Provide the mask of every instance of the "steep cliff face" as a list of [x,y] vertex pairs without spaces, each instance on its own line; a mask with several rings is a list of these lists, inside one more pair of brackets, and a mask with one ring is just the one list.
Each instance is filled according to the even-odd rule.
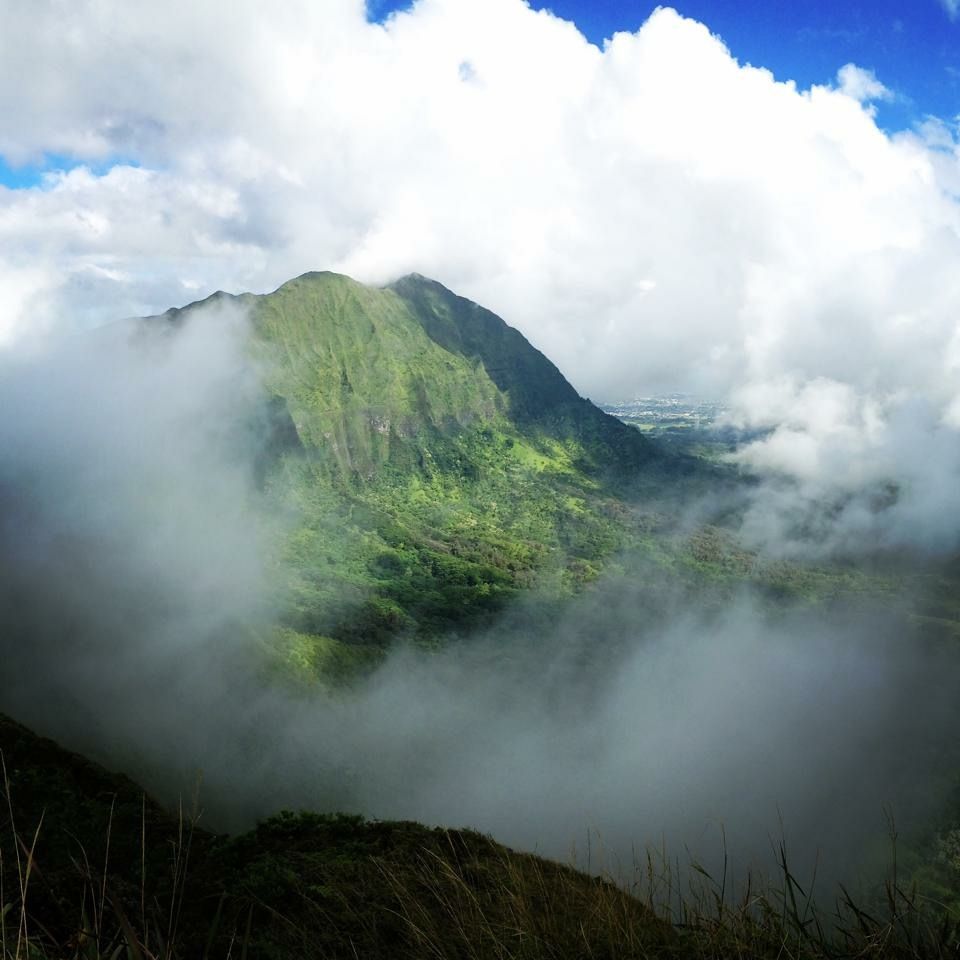
[[458,352],[446,350],[431,339],[406,302],[391,291],[368,288],[348,278],[327,273],[305,275],[256,300],[253,309],[256,337],[268,358],[269,388],[285,398],[303,445],[341,475],[367,479],[389,460],[419,462],[438,440],[461,429],[502,418],[507,407],[507,399],[480,364]]
[[575,592],[598,576],[606,560],[631,538],[630,481],[657,485],[677,464],[641,435],[580,397],[558,369],[518,332],[493,313],[415,274],[382,288],[372,288],[334,273],[307,273],[262,296],[220,294],[149,321],[151,328],[176,333],[205,307],[235,305],[249,312],[251,334],[245,347],[261,373],[268,398],[258,424],[257,483],[281,501],[295,528],[280,556],[285,655],[329,672],[347,644],[351,651],[382,646],[397,635],[434,638],[489,619],[520,591],[543,586],[551,596]]
[[497,316],[424,277],[409,276],[384,289],[368,288],[346,277],[328,273],[310,273],[289,282],[270,295],[250,299],[258,339],[271,361],[270,389],[285,398],[302,443],[342,475],[367,478],[390,460],[405,465],[423,465],[427,458],[436,459],[444,440],[462,432],[491,429],[564,443],[587,470],[641,464],[651,455],[645,439],[581,398],[552,363]]
[[494,383],[505,399],[507,416],[518,429],[539,432],[558,440],[582,444],[589,463],[594,467],[621,468],[637,467],[654,457],[653,447],[640,434],[602,411],[578,394],[554,364],[528,342],[523,335],[490,311],[453,293],[437,282],[415,274],[400,279],[389,287],[402,298],[431,340],[449,353],[474,360]]

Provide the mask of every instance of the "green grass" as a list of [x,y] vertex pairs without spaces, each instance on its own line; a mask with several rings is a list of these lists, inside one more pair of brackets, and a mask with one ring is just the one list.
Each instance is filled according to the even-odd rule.
[[712,876],[694,862],[680,870],[666,853],[647,852],[625,872],[598,876],[505,847],[471,830],[430,829],[410,822],[370,822],[354,816],[281,813],[238,837],[217,836],[201,829],[193,804],[171,813],[154,804],[133,782],[111,774],[0,716],[0,754],[3,760],[3,812],[0,816],[0,956],[3,960],[228,958],[467,958],[473,960],[565,960],[569,958],[675,958],[679,960],[738,957],[802,960],[825,958],[938,958],[955,956],[960,947],[956,907],[944,909],[930,891],[958,900],[956,834],[940,836],[930,861],[915,867],[914,875],[930,881],[921,887],[897,879],[897,874],[858,901],[839,888],[831,904],[814,904],[804,879],[793,877],[784,850],[774,880],[750,880],[735,888],[726,875]]

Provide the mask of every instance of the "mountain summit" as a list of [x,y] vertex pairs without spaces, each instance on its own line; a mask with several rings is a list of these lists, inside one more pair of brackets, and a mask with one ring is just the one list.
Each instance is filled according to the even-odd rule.
[[[519,333],[494,314],[415,273],[379,290],[334,273],[309,273],[284,284],[272,294],[249,298],[257,337],[274,361],[270,389],[285,400],[303,446],[342,475],[369,478],[385,464],[422,467],[464,433],[493,428],[529,438],[533,443],[562,444],[570,457],[589,473],[637,468],[652,455],[645,438],[580,397],[557,368]],[[468,471],[481,465],[464,461],[462,449],[458,457]]]
[[579,396],[557,368],[519,333],[492,312],[415,273],[377,289],[335,273],[306,273],[261,296],[223,294],[152,319],[178,327],[205,304],[232,301],[250,311],[252,335],[249,347],[264,375],[273,427],[259,471],[261,483],[300,523],[282,554],[286,640],[297,662],[329,663],[331,649],[340,657],[344,647],[379,649],[395,636],[437,638],[468,624],[488,622],[510,597],[531,588],[551,597],[570,594],[598,577],[608,557],[624,546],[635,515],[626,505],[638,479],[660,480],[680,462],[662,455],[651,441]]

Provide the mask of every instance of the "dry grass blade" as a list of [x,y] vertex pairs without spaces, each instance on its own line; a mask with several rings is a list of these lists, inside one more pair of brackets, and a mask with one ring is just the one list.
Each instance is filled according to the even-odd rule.
[[[109,900],[125,940],[125,944],[130,960],[152,960],[144,955],[141,944],[120,903],[116,898],[110,895]],[[108,894],[104,883],[103,891],[105,898]]]

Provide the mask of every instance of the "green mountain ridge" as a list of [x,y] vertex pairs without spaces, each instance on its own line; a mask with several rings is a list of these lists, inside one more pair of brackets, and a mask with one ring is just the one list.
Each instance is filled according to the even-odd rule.
[[316,461],[329,465],[335,475],[348,479],[370,480],[385,463],[407,469],[427,470],[437,447],[457,431],[499,418],[507,402],[483,369],[463,356],[438,348],[400,297],[388,291],[374,290],[334,274],[308,274],[287,283],[255,305],[252,311],[255,334],[265,347],[274,376],[268,375],[268,387],[285,398],[302,442]]
[[595,471],[636,468],[657,456],[648,440],[578,395],[558,369],[517,331],[494,314],[427,278],[414,273],[382,288],[367,287],[341,274],[309,271],[265,295],[215,293],[203,301],[167,311],[162,317],[180,323],[198,309],[227,300],[250,309],[256,338],[268,362],[268,388],[286,401],[302,444],[343,476],[367,478],[390,460],[410,466],[403,453],[415,452],[419,465],[432,444],[460,430],[490,423],[509,425],[543,440],[584,446],[582,467]]
[[[264,373],[269,431],[256,458],[257,481],[287,520],[287,534],[275,550],[274,593],[280,622],[269,644],[295,675],[340,680],[376,662],[398,638],[435,646],[489,627],[520,596],[549,629],[561,604],[626,569],[651,572],[632,579],[647,586],[656,607],[659,582],[681,584],[715,603],[750,584],[771,604],[832,602],[835,597],[892,597],[898,593],[897,577],[848,568],[779,562],[744,551],[724,519],[694,530],[682,521],[691,502],[725,502],[733,512],[748,480],[721,465],[678,455],[580,397],[558,369],[503,319],[416,273],[377,289],[335,273],[315,271],[290,280],[268,295],[216,293],[206,300],[150,318],[150,328],[175,329],[205,307],[233,303],[250,312],[250,357]],[[944,618],[937,630],[953,631]]]
[[249,311],[252,332],[250,352],[264,375],[272,425],[261,473],[273,496],[301,519],[283,551],[283,648],[287,659],[333,671],[358,656],[362,661],[398,636],[429,640],[488,621],[511,597],[534,586],[552,597],[576,591],[596,577],[628,533],[628,490],[648,477],[691,470],[682,458],[664,456],[654,443],[579,396],[556,367],[503,319],[420,275],[410,275],[382,288],[368,287],[340,274],[317,272],[302,275],[261,296],[220,294],[150,319],[178,326],[207,306],[232,302]]
[[517,331],[491,312],[453,293],[435,281],[414,274],[400,279],[388,287],[404,299],[431,339],[448,351],[479,360],[487,374],[509,400],[508,414],[516,422],[553,430],[557,437],[581,439],[606,459],[606,466],[636,468],[655,456],[653,447],[644,437],[639,437],[617,419],[607,414],[580,396],[552,363]]

